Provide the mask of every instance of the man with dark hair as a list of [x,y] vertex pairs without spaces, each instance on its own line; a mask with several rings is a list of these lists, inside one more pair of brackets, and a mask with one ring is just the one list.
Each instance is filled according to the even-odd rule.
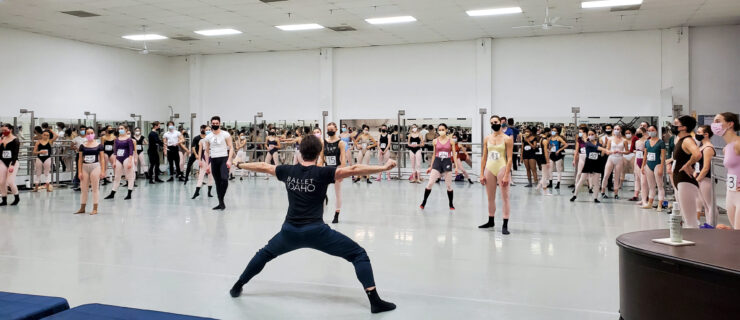
[[312,248],[344,259],[353,263],[357,277],[362,284],[370,301],[372,313],[378,313],[392,310],[396,308],[395,304],[382,300],[377,293],[370,261],[365,250],[348,237],[332,229],[323,222],[323,207],[328,185],[350,176],[365,176],[389,170],[396,166],[395,161],[390,160],[383,166],[354,165],[349,167],[320,167],[316,165],[322,149],[322,141],[313,135],[305,135],[299,147],[302,159],[298,165],[271,165],[264,162],[238,164],[238,168],[275,175],[279,180],[285,183],[289,205],[286,219],[280,231],[253,257],[240,277],[230,291],[231,297],[237,297],[241,294],[243,286],[261,271],[268,262],[283,254],[302,248]]
[[159,136],[158,131],[160,124],[157,120],[152,123],[152,129],[148,137],[148,146],[147,153],[149,161],[149,167],[147,176],[150,184],[154,184],[156,180],[156,182],[165,182],[160,180],[158,176],[160,172],[160,168],[159,167],[160,163],[159,158],[159,150],[163,145],[163,143]]
[[221,120],[219,116],[215,116],[211,118],[211,134],[205,137],[205,146],[204,150],[206,159],[210,159],[211,165],[207,172],[213,175],[215,182],[219,204],[212,210],[225,210],[224,198],[228,187],[229,173],[231,166],[231,160],[234,154],[234,150],[231,135],[226,131],[221,129]]

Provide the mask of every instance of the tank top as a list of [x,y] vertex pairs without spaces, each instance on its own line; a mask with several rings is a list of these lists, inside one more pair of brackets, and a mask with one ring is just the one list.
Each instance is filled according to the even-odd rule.
[[561,144],[559,140],[550,140],[549,143],[550,153],[556,153],[556,151],[560,149],[560,144]]
[[104,141],[104,153],[109,156],[113,154],[114,144],[114,140],[107,140],[109,141]]
[[82,159],[84,164],[89,164],[98,163],[99,161],[99,155],[102,146],[99,144],[98,146],[89,148],[87,147],[83,144],[84,145],[81,145],[79,149],[82,154]]
[[383,150],[387,147],[389,139],[388,140],[388,135],[384,135],[386,136],[381,135],[379,139],[379,146],[381,150]]
[[139,154],[143,152],[143,148],[145,136],[140,136],[139,138],[135,138],[136,144],[136,150],[137,154]]
[[358,135],[359,139],[358,141],[359,145],[358,147],[362,150],[367,149],[367,148],[370,144],[370,140],[369,137],[365,137],[359,136]]
[[494,176],[497,176],[501,170],[505,167],[507,163],[506,154],[506,148],[505,141],[499,144],[493,144],[490,138],[488,143],[487,141],[487,155],[486,169],[490,171]]
[[682,145],[685,139],[690,137],[689,135],[678,140],[675,146],[673,154],[675,163],[674,162],[673,178],[677,187],[681,182],[694,184],[698,187],[697,181],[691,176],[681,169],[690,159],[691,155],[686,152],[682,149]]
[[523,141],[523,158],[526,159],[534,159],[536,155],[536,153],[538,149],[537,145],[533,146],[531,146],[527,141]]
[[330,142],[326,140],[324,142],[324,158],[326,166],[331,167],[337,167],[340,161],[341,151],[339,147],[341,140],[338,140],[334,142]]
[[636,162],[638,168],[642,168],[642,167],[645,162],[644,156],[645,144],[646,141],[639,139],[635,141],[634,153],[635,155],[635,164]]
[[435,157],[443,159],[446,158],[451,158],[452,154],[451,155],[452,147],[451,142],[449,137],[445,143],[441,143],[439,139],[438,139],[436,144],[435,147]]
[[399,145],[398,147],[399,138],[399,134],[395,133],[391,134],[391,150],[396,151],[398,151]]
[[411,137],[409,138],[410,144],[416,143],[417,145],[418,146],[414,147],[409,146],[408,148],[412,153],[416,153],[420,148],[419,145],[421,144],[421,140],[420,136],[416,136],[418,137]]
[[596,139],[595,143],[585,143],[584,146],[586,152],[584,165],[582,173],[599,173],[603,171],[604,167],[600,160],[600,156],[601,152],[598,148],[602,146]]
[[[704,162],[705,158],[704,154],[704,150],[710,147],[716,156],[716,152],[713,147],[707,146],[703,146],[699,148],[699,150],[701,155],[701,159],[695,164],[695,171],[697,174],[701,172],[702,169],[703,171],[704,166]],[[711,177],[711,164],[708,170],[706,177]]]
[[738,178],[740,175],[740,155],[736,154],[734,147],[737,142],[733,142],[728,144],[724,148],[724,157],[723,164],[727,171],[727,182],[726,182],[728,190],[729,191],[737,192],[738,182]]
[[[610,151],[615,152],[625,152],[624,139],[622,139],[618,142],[615,141],[618,139],[612,139],[611,144]],[[624,156],[622,155],[624,154],[619,153],[608,155],[611,157],[615,157],[615,158]]]
[[[44,162],[51,157],[52,149],[51,145],[48,141],[46,144],[39,143],[37,150],[39,152],[38,159],[42,162]],[[46,153],[41,153],[42,149],[46,151]]]

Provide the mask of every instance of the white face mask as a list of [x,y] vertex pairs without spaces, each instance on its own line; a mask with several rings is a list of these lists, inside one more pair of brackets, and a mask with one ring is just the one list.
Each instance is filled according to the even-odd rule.
[[137,136],[141,135],[141,132],[139,131],[135,131],[135,135]]
[[410,129],[412,130],[410,131],[414,132],[417,132],[417,128],[415,127]]
[[657,132],[655,131],[649,131],[648,134],[651,137],[657,137]]
[[578,135],[579,137],[583,137],[583,132],[579,132]]
[[628,140],[629,139],[633,136],[630,134],[625,134],[625,136]]
[[620,129],[617,129],[613,130],[614,135],[619,135],[621,131]]
[[588,136],[589,140],[593,140],[592,141],[596,139],[597,138],[593,135],[590,135]]
[[447,132],[444,130],[439,130],[438,132],[440,136],[446,136]]

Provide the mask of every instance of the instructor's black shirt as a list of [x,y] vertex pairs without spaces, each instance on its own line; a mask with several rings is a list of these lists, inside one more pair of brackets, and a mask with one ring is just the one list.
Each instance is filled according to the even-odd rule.
[[148,141],[149,147],[148,152],[155,152],[159,150],[159,147],[163,146],[163,142],[160,138],[158,133],[154,131],[150,131],[149,135],[148,136]]
[[281,165],[276,167],[276,175],[279,180],[285,183],[286,189],[288,194],[289,206],[285,222],[295,225],[304,225],[319,222],[323,222],[323,205],[328,185],[335,182],[335,174],[336,168],[331,167],[305,166],[299,164],[297,165]]

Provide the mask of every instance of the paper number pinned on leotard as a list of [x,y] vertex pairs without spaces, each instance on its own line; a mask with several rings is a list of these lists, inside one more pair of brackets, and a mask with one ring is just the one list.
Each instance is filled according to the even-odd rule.
[[656,153],[650,152],[648,154],[648,159],[646,160],[651,161],[656,161]]
[[500,159],[501,158],[501,154],[497,151],[490,151],[488,156],[488,160],[495,161]]
[[362,149],[367,149],[367,143],[362,143]]
[[525,145],[524,150],[527,151],[531,150],[531,146],[526,146]]
[[105,151],[111,151],[113,150],[113,146],[111,145],[105,145]]
[[729,191],[735,191],[737,187],[737,176],[732,174],[728,174],[727,177],[727,187]]
[[122,157],[124,156],[125,152],[125,150],[123,149],[118,149],[117,152],[117,156]]
[[536,154],[541,155],[543,154],[541,146],[540,149],[539,147],[536,153]]
[[588,154],[588,158],[591,160],[598,160],[599,154],[597,152],[593,152]]
[[10,150],[3,150],[2,154],[2,158],[6,159],[10,159],[12,158],[12,154]]
[[698,174],[699,172],[700,174],[701,169],[700,171],[700,166],[698,162],[694,164],[694,172]]
[[326,164],[331,166],[335,166],[336,164],[336,156],[327,156],[326,159]]
[[143,150],[143,146],[141,145],[137,145],[137,150],[139,151]]
[[580,149],[580,153],[583,154],[587,153],[586,152],[586,148],[585,147],[581,147]]
[[448,158],[449,156],[448,152],[439,152],[438,155],[439,158],[442,159]]
[[380,146],[381,149],[385,149],[386,148],[386,144],[385,143],[381,143]]
[[94,163],[95,161],[95,156],[93,155],[85,155],[84,158],[84,162],[87,163]]
[[644,157],[643,153],[641,152],[637,152],[636,155],[636,159],[643,159]]

